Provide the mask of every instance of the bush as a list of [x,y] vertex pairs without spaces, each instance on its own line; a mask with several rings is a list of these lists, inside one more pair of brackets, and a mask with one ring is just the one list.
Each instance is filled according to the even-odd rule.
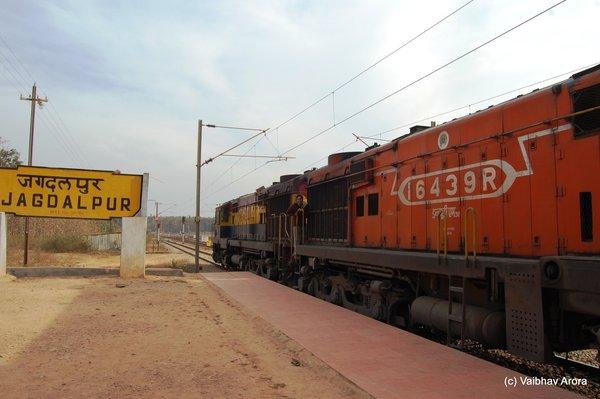
[[90,249],[90,245],[83,237],[76,235],[64,235],[58,236],[51,237],[43,241],[41,245],[42,250],[49,252],[88,252]]
[[171,266],[169,267],[176,269],[180,269],[185,271],[188,265],[188,263],[186,260],[178,259],[171,259]]

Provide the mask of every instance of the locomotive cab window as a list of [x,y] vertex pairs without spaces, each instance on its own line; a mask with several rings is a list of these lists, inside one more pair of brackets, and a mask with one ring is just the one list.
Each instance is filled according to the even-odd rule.
[[[600,106],[600,84],[599,84],[572,93],[573,108],[573,112],[578,112],[585,111],[592,108]],[[575,132],[573,136],[577,137],[584,136],[592,133],[596,133],[600,131],[600,110],[594,110],[596,111],[587,112],[573,117],[572,120]]]
[[370,216],[374,215],[378,215],[378,193],[368,194],[368,215]]
[[355,198],[355,213],[357,217],[365,216],[364,215],[364,196],[360,196]]

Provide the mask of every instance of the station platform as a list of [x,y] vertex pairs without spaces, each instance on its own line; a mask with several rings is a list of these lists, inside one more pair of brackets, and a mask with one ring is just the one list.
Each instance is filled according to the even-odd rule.
[[[205,273],[206,279],[249,310],[295,341],[345,377],[376,398],[464,398],[468,399],[479,398],[582,398],[580,396],[557,387],[523,385],[520,381],[521,374],[434,342],[300,292],[248,272]],[[515,378],[516,386],[511,386],[510,378]]]

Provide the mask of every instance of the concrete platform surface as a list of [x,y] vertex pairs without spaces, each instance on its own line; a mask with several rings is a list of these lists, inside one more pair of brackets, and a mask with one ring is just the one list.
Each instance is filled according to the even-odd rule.
[[[468,398],[582,398],[577,395],[557,387],[523,385],[520,379],[523,375],[439,344],[313,297],[247,272],[207,273],[205,278],[251,311],[297,342],[344,376],[377,398]],[[516,381],[516,386],[511,386],[511,381]]]
[[[104,268],[90,267],[9,267],[8,273],[18,278],[27,277],[79,277],[102,276],[110,275],[115,276],[119,276],[119,268],[112,268],[108,267]],[[163,268],[146,268],[146,275],[161,276],[170,276],[183,277],[183,271],[179,269]]]

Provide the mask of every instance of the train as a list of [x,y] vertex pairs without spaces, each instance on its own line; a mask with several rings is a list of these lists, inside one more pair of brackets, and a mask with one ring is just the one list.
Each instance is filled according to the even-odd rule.
[[330,154],[326,166],[280,177],[279,181],[219,205],[215,210],[213,259],[228,269],[250,271],[322,299],[404,329],[424,329],[441,332],[453,346],[468,339],[538,362],[551,362],[555,353],[600,347],[600,64],[562,81],[444,123],[412,127],[409,133],[382,145],[375,144],[359,152]]

